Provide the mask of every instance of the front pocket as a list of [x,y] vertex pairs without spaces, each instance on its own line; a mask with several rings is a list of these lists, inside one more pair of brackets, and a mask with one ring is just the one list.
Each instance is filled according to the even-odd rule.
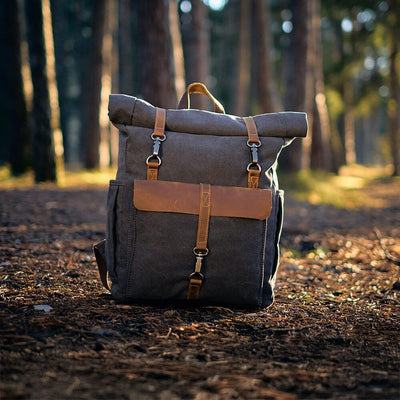
[[[186,298],[189,275],[194,271],[195,257],[192,251],[195,245],[200,203],[200,194],[199,185],[175,182],[134,180],[133,202],[135,207],[135,237],[133,262],[131,268],[127,294],[130,300],[142,299],[147,300],[173,300]],[[202,271],[205,277],[199,296],[200,301],[248,305],[261,305],[260,293],[263,277],[266,221],[271,211],[271,191],[267,189],[253,189],[238,187],[211,186],[211,196],[210,223],[208,243],[209,253],[205,258]]]
[[111,291],[114,297],[124,299],[130,266],[130,261],[134,239],[134,229],[132,195],[132,182],[110,181],[107,203],[106,254],[108,272],[112,283],[111,287]]

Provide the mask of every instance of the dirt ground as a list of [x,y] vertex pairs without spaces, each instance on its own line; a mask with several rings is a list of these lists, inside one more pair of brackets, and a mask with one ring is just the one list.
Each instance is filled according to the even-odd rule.
[[400,225],[400,185],[396,184],[382,183],[366,189],[365,193],[385,201],[384,208],[366,208],[355,211],[301,203],[289,198],[286,202],[281,264],[278,274],[275,305],[263,310],[248,310],[217,307],[185,308],[168,305],[121,305],[114,302],[99,282],[90,245],[104,238],[106,189],[67,189],[48,188],[17,190],[0,190],[0,271],[1,399],[193,399],[197,400],[238,399],[382,399],[400,399],[400,293],[399,289]]

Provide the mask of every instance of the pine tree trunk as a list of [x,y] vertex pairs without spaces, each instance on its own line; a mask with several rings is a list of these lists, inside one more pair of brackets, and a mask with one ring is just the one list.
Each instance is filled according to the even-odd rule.
[[28,125],[27,110],[23,86],[21,52],[21,38],[18,3],[17,0],[7,0],[0,3],[0,21],[1,53],[7,55],[7,61],[3,60],[0,64],[0,71],[1,81],[0,93],[2,93],[0,100],[1,115],[0,120],[0,139],[1,143],[0,150],[0,163],[10,162],[12,174],[17,175],[25,172],[30,165],[31,160],[30,155],[30,145]]
[[238,80],[237,91],[235,97],[235,114],[241,116],[245,116],[249,114],[249,100],[250,78],[251,65],[250,62],[250,39],[249,30],[250,32],[251,3],[247,0],[240,0],[240,29],[239,38],[238,65]]
[[31,121],[33,164],[36,182],[51,181],[56,181],[56,170],[54,146],[51,124],[51,114],[47,75],[46,74],[46,54],[43,31],[43,17],[41,0],[26,0],[25,4],[30,65],[33,87],[33,101]]
[[[192,9],[190,13],[191,21],[182,25],[182,41],[184,56],[186,84],[197,82],[208,84],[210,60],[209,35],[208,8],[201,0],[192,0]],[[206,96],[200,95],[191,96],[191,108],[206,109],[210,103]]]
[[[313,128],[312,137],[312,142],[310,162],[310,167],[316,169],[332,170],[332,151],[330,137],[330,129],[329,118],[325,95],[325,87],[323,73],[322,46],[321,27],[321,19],[320,0],[310,0],[309,3],[312,8],[311,12],[312,18],[312,30],[315,49],[314,68],[315,91],[314,104],[315,110],[318,115],[318,127]],[[313,125],[317,122],[313,120]]]
[[392,16],[392,24],[390,33],[391,39],[390,67],[389,84],[388,118],[388,131],[390,143],[393,168],[393,175],[396,176],[400,175],[400,141],[399,116],[400,106],[399,108],[400,96],[398,66],[397,62],[399,57],[398,48],[398,43],[400,32],[399,24],[400,24],[400,0],[391,0],[390,5],[390,12]]
[[[307,0],[290,0],[289,7],[292,13],[292,17],[293,29],[290,35],[290,44],[288,48],[285,62],[286,68],[285,74],[286,78],[286,90],[284,102],[285,110],[292,111],[307,112],[308,122],[311,127],[312,117],[311,109],[306,107],[306,100],[307,96],[313,96],[313,89],[312,93],[308,93],[310,88],[306,89],[306,82],[307,76],[310,72],[307,68],[308,38],[308,13]],[[308,167],[308,165],[304,166],[303,157],[303,150],[304,142],[311,139],[295,139],[291,145],[283,150],[280,159],[280,165],[282,169],[294,172],[298,171],[303,167]],[[308,136],[311,137],[311,129],[309,129]]]
[[118,57],[119,61],[118,65],[119,69],[118,80],[118,92],[126,94],[133,95],[134,91],[133,84],[133,58],[132,54],[133,50],[133,45],[131,23],[131,17],[132,7],[134,7],[134,0],[119,0],[118,19]]
[[175,89],[178,96],[181,96],[185,91],[186,87],[185,74],[184,59],[182,42],[181,31],[180,27],[178,6],[177,2],[170,2],[169,19],[172,42],[173,49],[173,53],[175,76]]
[[169,0],[153,0],[151,1],[141,1],[136,4],[137,10],[141,50],[140,64],[142,80],[142,95],[145,100],[156,106],[166,108],[175,108],[177,103],[177,98],[175,90],[175,77],[173,59],[172,43],[169,28]]
[[105,25],[105,16],[106,0],[99,0],[94,2],[92,7],[93,11],[92,38],[90,54],[90,61],[88,73],[82,89],[82,129],[83,155],[84,167],[87,169],[99,168],[100,123],[99,119],[101,87],[102,65],[103,61],[102,56],[102,48]]
[[281,111],[281,106],[276,87],[270,57],[272,49],[270,14],[269,8],[270,2],[266,2],[262,0],[253,0],[253,19],[254,37],[256,41],[256,53],[255,57],[256,63],[256,77],[258,92],[258,98],[262,113]]
[[352,80],[350,79],[344,86],[344,102],[345,106],[344,117],[344,138],[345,160],[346,165],[350,165],[356,163],[355,144],[355,121],[353,109],[353,89]]
[[68,91],[69,87],[68,82],[68,67],[66,66],[68,57],[67,51],[65,49],[65,39],[68,34],[66,27],[67,20],[65,16],[66,11],[66,7],[65,3],[55,0],[50,0],[53,35],[54,39],[54,49],[55,55],[58,96],[58,100],[60,111],[60,126],[63,138],[64,156],[64,161],[67,162],[69,161],[70,152],[68,136],[69,136],[68,122],[71,117],[71,108],[68,96]]

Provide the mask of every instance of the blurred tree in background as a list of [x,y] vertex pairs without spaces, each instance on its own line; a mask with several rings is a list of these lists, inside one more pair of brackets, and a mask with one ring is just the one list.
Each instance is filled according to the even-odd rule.
[[26,23],[27,29],[26,33],[29,51],[29,62],[31,74],[33,90],[32,107],[30,122],[32,142],[32,150],[33,166],[36,182],[51,181],[56,181],[56,169],[54,139],[51,122],[52,114],[50,98],[47,65],[46,46],[44,32],[43,9],[41,0],[25,0],[25,7]]
[[2,39],[0,43],[0,50],[7,61],[0,62],[1,88],[0,93],[2,93],[0,100],[1,117],[0,120],[0,138],[1,142],[0,151],[0,163],[9,162],[13,174],[17,175],[25,172],[31,164],[31,151],[28,127],[28,119],[22,72],[21,41],[21,35],[22,31],[17,0],[10,0],[0,4],[0,36]]
[[[58,102],[50,101],[49,90],[53,93],[46,56],[46,40],[43,30],[43,3],[50,0],[6,0],[0,3],[0,48],[8,62],[1,65],[2,78],[0,128],[0,164],[8,164],[13,174],[18,174],[33,166],[36,181],[55,180],[55,154],[62,156],[66,168],[95,168],[116,164],[116,136],[107,120],[107,96],[112,91],[141,97],[157,106],[174,109],[185,85],[195,81],[205,82],[214,95],[222,101],[228,113],[246,115],[287,110],[307,112],[310,124],[309,137],[305,140],[299,140],[282,152],[280,166],[293,172],[306,168],[336,171],[344,164],[393,164],[393,174],[399,174],[399,62],[398,48],[400,17],[400,0],[325,0],[151,0],[100,0],[50,1],[54,44],[54,52]],[[205,96],[193,100],[193,107],[208,108]],[[62,138],[55,135],[56,125],[51,116],[59,116]]]

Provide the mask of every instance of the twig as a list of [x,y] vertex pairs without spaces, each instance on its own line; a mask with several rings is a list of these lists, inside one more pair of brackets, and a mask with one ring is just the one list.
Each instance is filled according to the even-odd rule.
[[393,262],[395,265],[400,266],[400,258],[396,257],[389,253],[389,252],[385,246],[382,241],[382,237],[380,232],[378,228],[374,228],[374,232],[378,240],[380,246],[384,253],[386,259],[389,261]]

